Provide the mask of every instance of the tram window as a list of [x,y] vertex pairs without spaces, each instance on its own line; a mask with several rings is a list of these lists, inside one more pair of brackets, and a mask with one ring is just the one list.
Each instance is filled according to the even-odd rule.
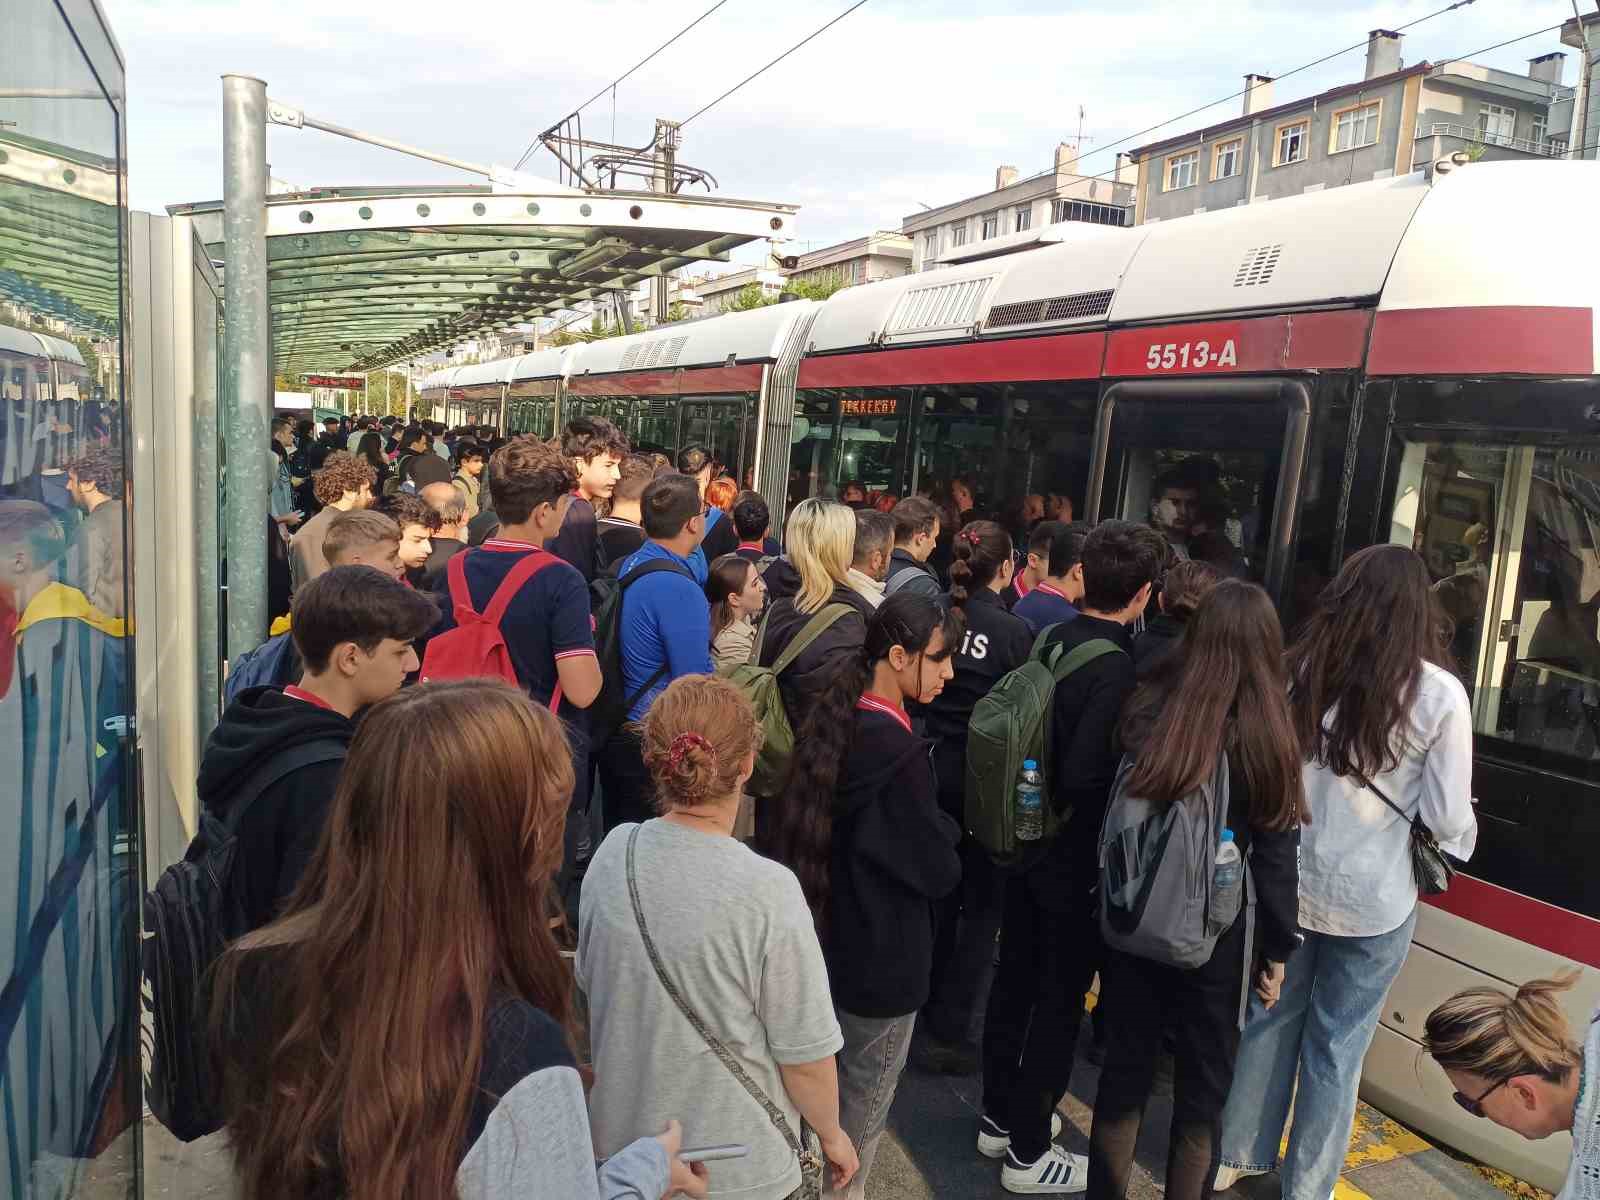
[[1207,561],[1236,577],[1264,581],[1288,418],[1281,403],[1186,399],[1174,401],[1123,400],[1115,404],[1100,516],[1149,523],[1162,532],[1180,556]]
[[681,446],[700,444],[709,448],[715,461],[744,486],[750,485],[746,475],[754,469],[755,396],[751,394],[704,396],[682,399],[682,427]]
[[795,419],[791,434],[789,497],[791,503],[812,496],[837,497],[846,482],[860,481],[870,494],[887,493],[898,497],[906,493],[904,466],[904,426],[915,394],[910,388],[846,389],[808,389],[797,393]]

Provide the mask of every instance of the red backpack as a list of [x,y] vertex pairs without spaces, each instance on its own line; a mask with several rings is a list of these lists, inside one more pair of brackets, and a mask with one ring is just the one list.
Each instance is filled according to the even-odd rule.
[[[515,686],[522,687],[500,627],[508,606],[521,588],[541,570],[561,560],[549,552],[535,548],[516,563],[494,593],[482,615],[473,608],[465,576],[465,561],[473,551],[456,554],[447,563],[449,591],[456,627],[432,638],[427,645],[419,681],[477,678],[500,678]],[[549,703],[552,711],[559,709],[561,689],[558,681]]]

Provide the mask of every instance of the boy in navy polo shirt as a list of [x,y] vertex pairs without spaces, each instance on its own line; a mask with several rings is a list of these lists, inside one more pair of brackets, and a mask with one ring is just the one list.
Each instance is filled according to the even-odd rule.
[[1036,636],[1049,626],[1073,620],[1080,614],[1077,605],[1084,594],[1082,549],[1090,529],[1085,523],[1072,523],[1056,536],[1050,545],[1047,577],[1017,601],[1012,613],[1024,620]]
[[[566,853],[558,883],[570,913],[575,910],[579,865],[588,850],[588,723],[585,711],[601,691],[602,676],[595,652],[588,588],[584,577],[571,565],[557,558],[529,578],[508,607],[500,629],[519,681],[536,704],[553,705],[567,727],[573,751],[576,785],[566,826]],[[501,524],[495,536],[462,554],[464,573],[474,609],[482,613],[514,565],[527,556],[550,554],[541,547],[560,530],[578,480],[573,463],[555,448],[529,435],[507,441],[491,458],[490,491]],[[453,611],[446,595],[440,604],[445,613],[437,633],[455,627]]]
[[625,695],[637,697],[627,715],[628,724],[608,741],[606,753],[600,765],[607,831],[626,821],[643,821],[653,814],[653,789],[643,760],[640,741],[630,724],[641,719],[657,695],[674,679],[687,674],[711,674],[709,605],[702,586],[695,580],[690,561],[703,536],[706,522],[694,477],[669,473],[652,480],[641,497],[642,521],[648,542],[623,562],[617,577],[626,582],[630,572],[653,561],[667,563],[672,569],[656,569],[627,585],[622,604],[620,636]]
[[545,547],[573,566],[583,575],[586,583],[592,581],[598,569],[598,533],[595,505],[610,499],[620,477],[619,465],[629,452],[627,440],[619,428],[604,418],[578,417],[568,424],[562,438],[561,452],[575,468],[576,483],[572,500],[557,534]]
[[782,554],[782,547],[768,535],[771,523],[769,507],[764,497],[758,492],[747,490],[735,496],[731,514],[734,529],[739,539],[734,552],[752,562],[757,562],[764,557],[776,557]]

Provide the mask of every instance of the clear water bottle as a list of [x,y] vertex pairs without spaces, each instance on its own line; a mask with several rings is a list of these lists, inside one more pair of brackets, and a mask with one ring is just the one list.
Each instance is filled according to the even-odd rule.
[[1024,761],[1015,791],[1014,833],[1017,841],[1038,841],[1043,836],[1043,805],[1042,778],[1035,760],[1029,759]]
[[1232,829],[1224,829],[1215,861],[1213,888],[1213,908],[1226,913],[1237,913],[1243,877],[1242,858]]

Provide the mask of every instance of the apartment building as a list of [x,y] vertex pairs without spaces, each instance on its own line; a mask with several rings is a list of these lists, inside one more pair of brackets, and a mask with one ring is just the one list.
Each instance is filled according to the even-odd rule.
[[1567,20],[1561,29],[1561,42],[1578,52],[1579,80],[1575,95],[1552,106],[1549,124],[1552,133],[1562,131],[1569,137],[1572,157],[1594,160],[1600,159],[1600,11],[1583,15],[1581,26],[1577,16]]
[[913,243],[912,270],[931,270],[946,255],[970,256],[974,243],[1002,238],[1013,238],[1018,249],[1028,240],[1024,235],[1061,221],[1079,221],[1115,225],[1131,224],[1135,172],[1119,156],[1116,169],[1105,178],[1077,174],[1077,149],[1063,142],[1056,149],[1053,169],[1021,179],[1015,166],[998,167],[993,190],[905,217],[900,232]]
[[1562,84],[1563,53],[1546,54],[1531,60],[1526,76],[1463,61],[1403,65],[1400,33],[1377,29],[1370,33],[1363,79],[1285,104],[1275,104],[1271,77],[1246,75],[1243,111],[1236,118],[1135,149],[1129,155],[1137,164],[1135,223],[1140,224],[1406,173],[1460,150],[1481,158],[1560,157],[1567,151],[1567,127],[1552,124],[1552,106],[1571,94]]
[[786,282],[822,282],[832,279],[846,287],[900,276],[912,272],[913,248],[911,239],[895,231],[876,231],[863,237],[810,251],[798,256],[796,266],[786,272]]

